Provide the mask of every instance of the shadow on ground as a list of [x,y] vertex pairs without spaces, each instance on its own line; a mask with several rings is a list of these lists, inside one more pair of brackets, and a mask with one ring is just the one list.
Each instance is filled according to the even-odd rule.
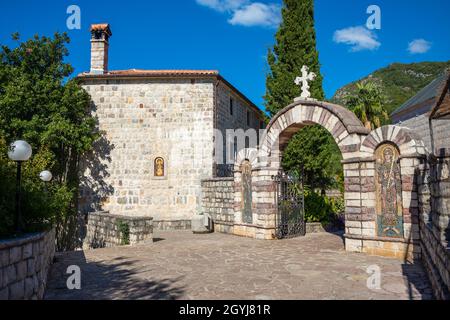
[[[139,274],[146,271],[134,265],[138,262],[125,257],[117,257],[108,261],[88,262],[83,251],[78,251],[60,255],[56,258],[56,262],[52,267],[48,284],[45,299],[50,300],[112,300],[116,299],[137,300],[143,299],[160,300],[174,300],[180,297],[185,290],[181,287],[176,284],[183,279],[181,277],[174,279],[163,279],[154,281],[139,277]],[[69,290],[67,287],[67,281],[71,274],[67,274],[67,268],[73,265],[80,267],[81,271],[81,290]]]
[[432,299],[434,298],[430,289],[431,286],[428,280],[422,276],[424,272],[422,265],[416,263],[412,264],[408,262],[404,262],[406,263],[402,265],[402,272],[405,278],[406,283],[409,297],[409,300],[414,300],[414,292],[415,290],[419,292],[423,299]]

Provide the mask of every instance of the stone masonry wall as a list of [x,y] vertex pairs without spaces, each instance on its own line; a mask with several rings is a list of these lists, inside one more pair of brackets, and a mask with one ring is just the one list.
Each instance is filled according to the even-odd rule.
[[[251,129],[255,129],[258,135],[260,129],[265,127],[264,119],[261,113],[253,109],[248,102],[243,99],[227,86],[222,83],[217,87],[217,122],[216,127],[222,134],[223,139],[222,143],[223,157],[223,164],[219,164],[217,167],[217,176],[221,177],[224,176],[230,177],[232,174],[233,163],[226,163],[227,153],[229,158],[234,160],[236,154],[241,150],[236,150],[235,154],[229,154],[234,151],[229,147],[227,151],[226,131],[230,129],[241,129],[245,131]],[[248,147],[252,148],[257,147],[252,145],[246,146],[245,147],[245,140],[241,149]],[[232,115],[230,108],[231,101],[233,101]],[[247,112],[249,112],[249,125],[247,122]],[[221,141],[217,139],[215,143],[220,143]],[[222,167],[229,168],[225,170],[221,170]],[[216,150],[220,150],[220,146],[217,146]],[[232,147],[235,141],[231,141]]]
[[[117,79],[112,80],[98,79],[83,80],[83,86],[91,96],[93,114],[98,117],[98,128],[106,133],[102,142],[96,146],[94,154],[87,160],[84,185],[81,191],[82,207],[83,212],[108,211],[112,214],[131,216],[151,216],[163,226],[165,221],[180,221],[186,226],[194,214],[201,212],[201,179],[211,178],[213,174],[213,123],[214,79],[181,79]],[[154,177],[154,162],[157,157],[162,157],[165,162],[165,175],[161,177]]]
[[55,232],[53,231],[38,234],[19,239],[0,241],[0,300],[19,300],[42,299],[44,295],[49,269],[55,253]]
[[[398,124],[398,125],[409,128],[415,131],[421,137],[427,148],[431,153],[432,151],[430,130],[429,123],[429,119],[426,114],[422,114],[404,121]],[[433,120],[432,124],[433,132],[434,139],[435,149],[450,148],[450,121],[446,120]]]
[[424,163],[418,168],[416,176],[418,187],[419,198],[420,230],[422,253],[422,260],[428,273],[436,299],[450,299],[450,248],[449,244],[450,236],[450,179],[449,174],[450,154],[447,155],[436,159],[432,157],[430,163]]
[[203,213],[208,215],[212,218],[214,225],[215,232],[233,233],[234,217],[234,211],[233,207],[234,201],[234,178],[215,178],[215,179],[202,180],[202,197]]
[[120,225],[124,225],[128,227],[129,235],[129,245],[133,245],[141,243],[153,243],[153,218],[149,217],[133,217],[116,215],[112,215],[106,212],[97,212],[89,214],[86,238],[84,242],[84,248],[88,249],[92,249],[124,245],[125,236],[121,230]]

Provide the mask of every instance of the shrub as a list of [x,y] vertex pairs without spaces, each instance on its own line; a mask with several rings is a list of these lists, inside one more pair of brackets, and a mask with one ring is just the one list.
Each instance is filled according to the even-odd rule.
[[121,240],[121,245],[129,245],[130,243],[130,229],[129,224],[121,220],[118,220],[116,223],[120,234]]
[[[22,207],[24,228],[25,232],[42,231],[52,226],[56,226],[57,250],[72,250],[78,246],[79,236],[78,232],[79,220],[77,209],[78,205],[78,189],[80,182],[80,162],[83,156],[92,149],[93,144],[99,136],[95,131],[96,120],[89,112],[90,97],[75,80],[68,80],[73,71],[72,67],[64,61],[68,54],[66,46],[70,41],[67,35],[56,33],[53,38],[36,36],[28,41],[20,42],[17,33],[12,38],[18,42],[15,48],[0,46],[0,237],[14,236],[14,231],[16,171],[15,164],[7,159],[7,145],[18,139],[26,140],[33,147],[33,157],[23,165],[23,178]],[[44,170],[51,170],[54,180],[46,185],[39,179],[39,173]]]
[[337,215],[345,210],[345,206],[343,198],[331,198],[320,194],[305,187],[304,195],[305,193],[305,218],[306,222],[319,222],[323,224],[329,224],[334,223],[337,219]]

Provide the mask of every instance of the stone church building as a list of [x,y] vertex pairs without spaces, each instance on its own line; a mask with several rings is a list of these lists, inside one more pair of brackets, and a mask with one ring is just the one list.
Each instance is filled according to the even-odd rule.
[[102,141],[96,146],[93,156],[87,161],[84,186],[81,192],[81,207],[83,212],[108,211],[112,214],[131,216],[152,216],[157,228],[170,229],[189,228],[192,216],[201,213],[201,180],[230,175],[232,165],[226,163],[226,158],[233,158],[238,151],[235,145],[228,145],[223,139],[223,159],[215,153],[215,141],[221,143],[215,133],[220,131],[224,137],[228,129],[258,130],[265,127],[264,116],[261,110],[216,71],[208,70],[108,70],[109,43],[112,33],[108,24],[91,25],[91,70],[78,76],[79,81],[92,98],[92,112],[98,119],[98,129],[104,133]]

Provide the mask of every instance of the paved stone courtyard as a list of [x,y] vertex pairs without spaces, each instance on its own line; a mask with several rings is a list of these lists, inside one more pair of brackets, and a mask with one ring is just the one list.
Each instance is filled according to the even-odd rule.
[[[369,256],[362,254],[345,252],[342,237],[336,234],[312,234],[302,238],[279,241],[263,241],[222,234],[194,235],[189,231],[157,233],[154,245],[102,249],[58,255],[56,264],[52,267],[46,299],[227,299],[235,300],[250,299],[432,299],[431,290],[421,265],[406,264],[394,259]],[[79,265],[82,273],[82,289],[71,291],[66,288],[67,275],[66,270],[69,265]],[[366,285],[369,274],[366,274],[367,266],[378,265],[382,272],[381,290],[369,290]]]

